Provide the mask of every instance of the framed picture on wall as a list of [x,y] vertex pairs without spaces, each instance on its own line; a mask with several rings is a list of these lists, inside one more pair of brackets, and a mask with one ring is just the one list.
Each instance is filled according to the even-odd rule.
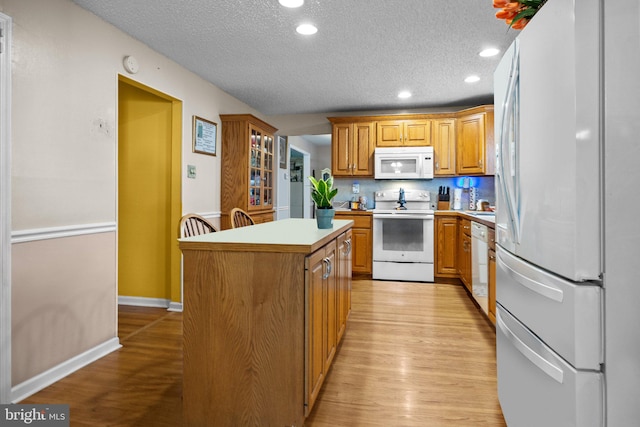
[[216,156],[217,130],[217,124],[211,121],[195,116],[193,116],[193,152],[198,153]]
[[287,168],[287,161],[289,149],[288,148],[288,141],[286,136],[278,136],[279,146],[279,166],[282,170]]

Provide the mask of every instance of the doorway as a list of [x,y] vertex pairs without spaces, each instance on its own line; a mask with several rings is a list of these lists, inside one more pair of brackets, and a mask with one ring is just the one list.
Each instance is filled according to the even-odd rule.
[[118,90],[118,210],[117,219],[118,253],[118,291],[119,299],[127,298],[127,303],[169,307],[172,301],[181,303],[180,278],[180,254],[177,246],[178,226],[181,213],[180,174],[182,106],[180,101],[120,75]]
[[290,147],[290,198],[289,202],[290,208],[290,218],[311,218],[310,182],[307,178],[310,174],[310,153],[304,151],[292,145]]

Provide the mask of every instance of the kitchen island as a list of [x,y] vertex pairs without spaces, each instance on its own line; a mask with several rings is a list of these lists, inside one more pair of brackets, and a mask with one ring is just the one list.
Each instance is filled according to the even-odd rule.
[[186,426],[214,425],[219,426],[260,425],[301,426],[311,409],[330,366],[345,328],[350,308],[351,276],[351,230],[353,220],[334,220],[333,229],[319,230],[314,220],[301,219],[289,219],[182,239],[178,242],[183,254],[184,309],[183,316],[183,412]]

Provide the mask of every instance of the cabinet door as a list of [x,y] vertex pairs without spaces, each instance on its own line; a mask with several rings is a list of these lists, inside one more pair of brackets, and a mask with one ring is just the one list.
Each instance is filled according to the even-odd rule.
[[356,273],[367,274],[372,274],[372,233],[371,229],[355,228],[352,231],[353,260],[352,265],[352,271]]
[[305,399],[307,415],[312,408],[324,380],[325,372],[325,363],[324,308],[324,277],[326,266],[324,249],[320,249],[311,255],[309,259],[309,267],[307,273],[307,288],[306,303],[307,333],[306,352],[307,356],[306,381]]
[[447,175],[455,175],[455,144],[456,140],[455,129],[455,119],[441,119],[433,121],[433,137],[434,155],[435,159],[434,164],[434,175],[446,176]]
[[456,217],[442,217],[436,219],[437,228],[436,251],[436,274],[443,276],[457,276],[458,272],[457,259],[457,255],[458,226]]
[[393,120],[389,121],[381,121],[377,122],[376,131],[376,147],[385,147],[402,146],[402,136],[404,128],[404,122],[400,120]]
[[253,125],[249,125],[250,145],[249,156],[250,160],[249,171],[249,190],[248,211],[264,210],[273,207],[274,183],[273,170],[274,148],[274,139],[273,135],[266,134],[263,130]]
[[471,236],[464,234],[463,237],[464,259],[463,258],[464,271],[463,269],[462,279],[465,285],[470,293],[472,290],[472,268],[471,263],[472,255],[472,251]]
[[337,273],[338,268],[337,261],[337,246],[335,240],[325,246],[325,271],[323,285],[323,318],[324,322],[323,333],[325,337],[324,366],[325,376],[335,356],[337,345],[337,301],[336,297]]
[[431,146],[431,126],[432,124],[430,120],[409,120],[404,123],[404,129],[402,139],[403,146]]
[[458,174],[485,174],[485,123],[486,113],[480,113],[460,118],[458,122],[457,155],[456,170]]
[[345,331],[347,319],[350,312],[351,294],[351,277],[352,271],[351,267],[352,253],[352,245],[351,243],[352,233],[350,229],[348,232],[344,233],[337,238],[337,262],[338,266],[337,279],[337,342],[340,342]]
[[375,139],[375,126],[373,122],[353,123],[353,138],[352,155],[354,159],[354,164],[352,170],[353,175],[360,176],[369,176],[373,177],[374,173],[374,161]]
[[353,124],[334,124],[332,132],[332,172],[333,176],[352,176],[352,166],[353,162],[352,155]]

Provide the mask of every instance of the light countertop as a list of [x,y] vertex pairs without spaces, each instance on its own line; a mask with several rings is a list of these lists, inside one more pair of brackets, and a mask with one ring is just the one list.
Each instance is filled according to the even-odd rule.
[[226,230],[187,238],[179,239],[180,250],[207,250],[218,251],[222,250],[237,251],[311,253],[352,227],[354,221],[334,219],[333,229],[318,229],[316,219],[298,219],[294,218],[270,222],[239,228]]

